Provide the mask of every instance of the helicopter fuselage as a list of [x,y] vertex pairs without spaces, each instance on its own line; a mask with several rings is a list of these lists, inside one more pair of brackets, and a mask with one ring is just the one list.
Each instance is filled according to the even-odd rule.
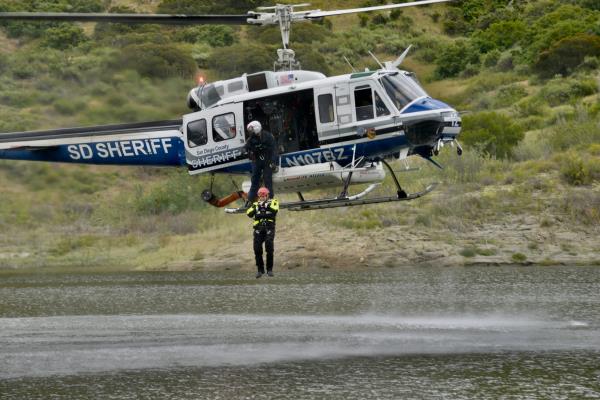
[[[430,157],[438,141],[454,141],[460,132],[461,118],[453,108],[442,102],[429,97],[410,73],[398,70],[391,71],[379,70],[298,82],[294,78],[295,71],[291,71],[286,84],[271,88],[265,83],[265,88],[224,98],[208,108],[184,116],[182,128],[184,134],[185,160],[191,174],[213,171],[232,173],[249,173],[250,163],[244,151],[244,144],[248,138],[245,127],[251,120],[258,120],[264,128],[270,131],[277,141],[280,155],[279,166],[284,168],[332,162],[343,165],[362,157],[368,160],[391,156],[403,158],[413,154]],[[216,87],[223,93],[225,89]]]
[[[453,108],[428,96],[410,73],[398,70],[378,70],[326,78],[317,72],[303,76],[312,78],[299,83],[294,77],[303,71],[291,71],[282,78],[278,75],[276,87],[269,87],[265,77],[264,88],[255,85],[254,90],[219,99],[210,107],[185,115],[179,120],[6,134],[0,136],[0,158],[9,159],[91,164],[177,166],[187,166],[190,174],[210,173],[250,174],[251,163],[243,148],[248,136],[245,127],[250,121],[257,120],[275,136],[279,149],[279,166],[282,170],[317,164],[343,166],[353,164],[358,160],[373,161],[387,157],[404,158],[414,154],[430,157],[439,143],[454,141],[460,132],[461,118]],[[258,74],[253,74],[256,83]]]

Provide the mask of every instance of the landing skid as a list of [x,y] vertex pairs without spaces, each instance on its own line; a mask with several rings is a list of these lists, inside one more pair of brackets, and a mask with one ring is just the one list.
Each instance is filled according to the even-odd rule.
[[360,198],[356,199],[346,198],[341,198],[317,200],[294,202],[290,203],[280,204],[280,208],[284,208],[293,211],[301,211],[321,209],[352,206],[374,204],[392,202],[413,200],[423,196],[432,191],[437,185],[437,183],[432,183],[423,190],[419,192],[408,194],[405,197],[401,196],[388,196],[369,198]]
[[[371,198],[356,198],[356,196],[351,197],[301,201],[284,203],[280,203],[280,209],[287,209],[291,211],[305,211],[322,209],[363,205],[413,200],[423,196],[434,190],[438,183],[432,183],[423,190],[418,192],[404,195],[397,194],[396,196],[387,196]],[[234,214],[245,213],[247,208],[225,209],[226,213]]]

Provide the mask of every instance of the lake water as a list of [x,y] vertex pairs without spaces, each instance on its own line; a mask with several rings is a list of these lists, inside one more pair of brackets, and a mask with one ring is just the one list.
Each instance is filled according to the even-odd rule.
[[276,271],[276,277],[256,280],[251,273],[231,272],[216,273],[4,274],[0,276],[0,399],[272,399],[600,399],[600,267],[472,267],[335,271]]

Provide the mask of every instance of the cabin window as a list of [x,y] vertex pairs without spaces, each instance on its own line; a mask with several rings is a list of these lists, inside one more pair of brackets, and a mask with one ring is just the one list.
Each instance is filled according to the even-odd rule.
[[266,75],[265,73],[257,73],[259,74],[247,75],[246,78],[248,85],[248,89],[250,92],[267,89],[268,85]]
[[208,139],[207,134],[207,124],[205,119],[201,119],[199,120],[190,122],[187,126],[187,138],[189,147],[192,148],[203,145],[207,144]]
[[224,115],[215,116],[212,121],[213,131],[213,141],[218,142],[234,138],[236,135],[235,117],[233,113],[222,114]]
[[375,92],[375,105],[376,113],[377,117],[390,115],[390,112],[385,104],[377,92]]
[[229,83],[228,88],[228,92],[236,92],[244,89],[244,84],[242,80],[237,80],[239,81],[236,81]]
[[370,86],[362,86],[357,88],[356,88],[354,92],[355,106],[357,121],[372,119],[374,118],[373,105],[373,101],[372,90]]
[[323,94],[318,96],[319,116],[321,123],[330,123],[334,121],[334,117],[333,98],[332,94]]

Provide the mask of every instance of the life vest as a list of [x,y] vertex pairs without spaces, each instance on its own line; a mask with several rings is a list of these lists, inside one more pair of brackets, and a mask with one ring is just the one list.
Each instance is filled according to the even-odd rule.
[[254,202],[251,207],[247,211],[247,215],[252,218],[254,218],[253,227],[261,226],[271,226],[275,224],[276,216],[279,209],[279,203],[277,199],[270,199],[264,202]]

